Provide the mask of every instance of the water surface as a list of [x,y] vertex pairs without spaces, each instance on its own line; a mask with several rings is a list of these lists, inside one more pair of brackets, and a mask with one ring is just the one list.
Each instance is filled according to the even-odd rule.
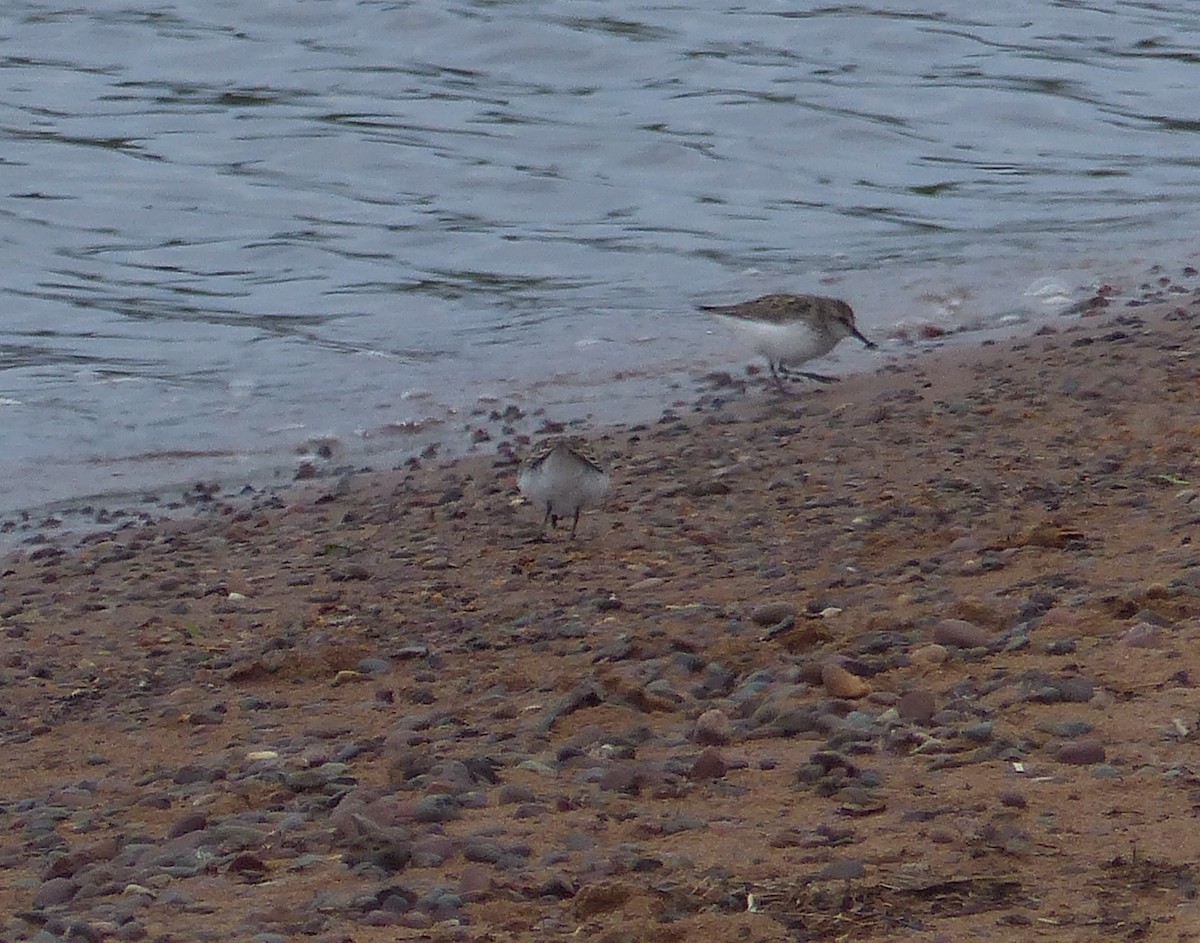
[[[690,307],[780,289],[834,293],[854,301],[864,331],[883,338],[910,324],[987,327],[1051,317],[1095,283],[1139,278],[1148,260],[1176,266],[1192,260],[1200,203],[1200,125],[1194,103],[1200,80],[1200,23],[1187,3],[1052,2],[898,4],[710,6],[621,2],[188,2],[133,5],[100,1],[70,10],[39,2],[6,4],[0,15],[0,208],[4,221],[0,310],[0,514],[84,495],[174,487],[198,478],[250,481],[329,440],[349,462],[396,463],[434,438],[466,444],[472,410],[511,403],[555,417],[652,418],[711,368],[739,370],[750,357]],[[869,365],[871,356],[845,345],[827,371]]]

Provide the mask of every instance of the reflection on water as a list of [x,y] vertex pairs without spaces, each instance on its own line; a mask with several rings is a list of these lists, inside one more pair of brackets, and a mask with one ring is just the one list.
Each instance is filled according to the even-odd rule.
[[[0,325],[0,413],[7,434],[0,469],[0,512],[79,494],[157,486],[198,476],[252,476],[329,435],[361,461],[397,461],[433,435],[460,436],[481,401],[604,419],[654,416],[709,368],[739,368],[744,356],[691,306],[779,289],[833,292],[852,299],[869,334],[924,321],[985,326],[1050,315],[1088,284],[1142,270],[1142,258],[1182,261],[1198,226],[1197,18],[1185,3],[1012,2],[982,9],[944,0],[916,13],[886,1],[802,11],[596,2],[278,4],[181,2],[161,11],[102,1],[66,11],[40,2],[9,4],[0,12],[5,244]],[[839,350],[843,369],[870,362]]]

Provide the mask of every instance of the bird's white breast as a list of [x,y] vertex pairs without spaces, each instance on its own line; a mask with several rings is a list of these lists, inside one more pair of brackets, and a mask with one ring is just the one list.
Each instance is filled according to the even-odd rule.
[[755,351],[771,361],[784,364],[798,364],[829,352],[839,339],[828,332],[815,331],[806,321],[795,321],[782,324],[763,322],[725,316],[720,319],[735,329],[739,336]]
[[576,509],[597,504],[609,487],[608,475],[564,451],[556,449],[539,464],[521,469],[518,475],[518,487],[525,496],[537,506],[548,509],[557,516],[573,515]]

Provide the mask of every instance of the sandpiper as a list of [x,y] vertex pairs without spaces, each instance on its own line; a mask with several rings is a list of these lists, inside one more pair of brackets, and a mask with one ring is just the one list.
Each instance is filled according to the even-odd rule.
[[748,339],[754,351],[766,357],[772,377],[779,387],[783,387],[781,375],[789,378],[794,374],[822,382],[831,382],[836,378],[789,368],[826,354],[844,337],[853,336],[869,348],[877,347],[857,329],[853,310],[846,302],[834,298],[812,295],[770,294],[748,301],[727,305],[702,305],[699,309],[716,315]]
[[546,522],[556,527],[559,518],[572,517],[571,537],[574,538],[581,510],[585,507],[597,504],[608,490],[610,481],[608,473],[596,457],[587,440],[577,436],[557,436],[540,441],[521,465],[517,478],[520,491],[536,506],[545,510],[541,533],[545,530]]

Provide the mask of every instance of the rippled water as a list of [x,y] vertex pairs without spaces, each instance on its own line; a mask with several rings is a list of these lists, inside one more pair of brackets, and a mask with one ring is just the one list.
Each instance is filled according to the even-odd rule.
[[1145,257],[1173,263],[1192,256],[1200,201],[1199,20],[1186,2],[961,2],[837,4],[810,9],[575,0],[317,3],[197,0],[158,5],[96,1],[67,11],[39,2],[5,4],[0,15],[3,77],[0,211],[4,220],[0,322],[0,512],[86,494],[161,486],[199,476],[254,477],[325,435],[342,443],[350,460],[398,460],[430,435],[455,439],[481,401],[546,407],[549,415],[653,416],[705,371],[750,359],[690,306],[778,289],[831,291],[854,301],[864,330],[885,337],[895,325],[932,320],[952,326],[1045,316],[1089,283],[1139,270]]

